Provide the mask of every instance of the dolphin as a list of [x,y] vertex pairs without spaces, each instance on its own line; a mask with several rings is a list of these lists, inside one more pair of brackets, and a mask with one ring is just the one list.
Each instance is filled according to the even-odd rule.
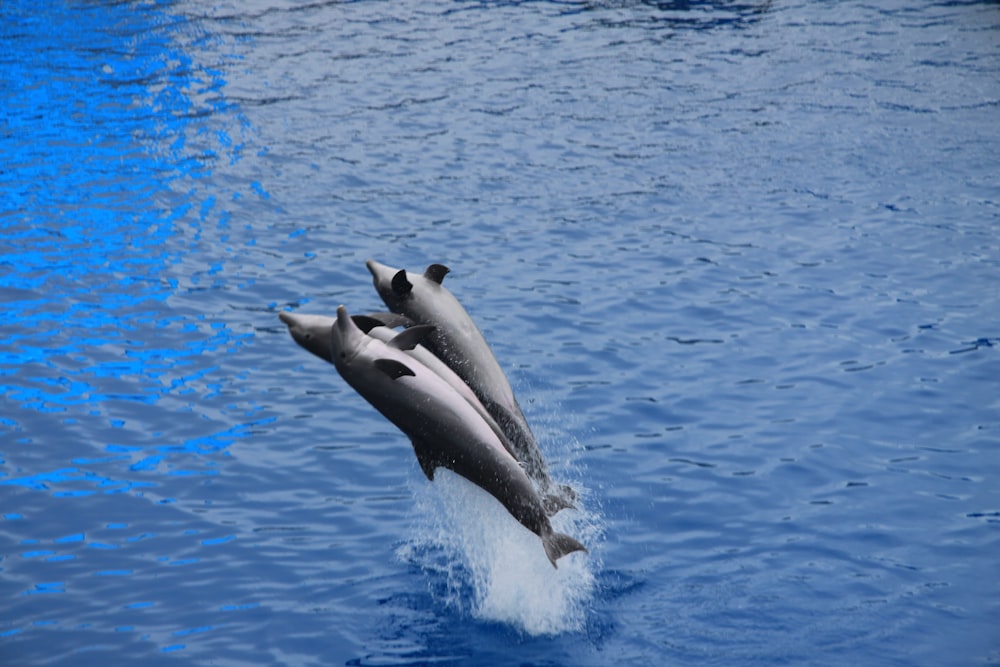
[[[470,403],[494,432],[505,448],[516,461],[516,454],[506,435],[471,389],[454,371],[424,346],[418,344],[405,352],[430,369],[442,378]],[[394,320],[387,321],[381,313],[351,316],[355,323],[367,334],[388,344],[398,333],[390,327]]]
[[430,325],[418,325],[405,330],[387,343],[364,333],[353,321],[344,306],[339,306],[335,323],[325,333],[305,316],[284,312],[279,314],[295,341],[312,352],[328,341],[329,349],[318,357],[330,358],[344,380],[381,413],[409,437],[421,468],[430,481],[437,467],[445,467],[464,477],[495,497],[515,519],[541,539],[546,555],[555,568],[559,558],[575,551],[586,551],[585,547],[572,537],[553,531],[542,499],[525,472],[478,413],[448,382],[406,353],[430,333]]
[[[295,341],[315,355],[330,363],[334,363],[331,350],[331,327],[337,322],[336,318],[320,315],[298,314],[293,315],[283,312],[278,315],[289,327]],[[403,351],[437,374],[470,403],[500,440],[506,450],[516,459],[516,454],[503,431],[465,382],[442,361],[421,344]],[[389,327],[406,325],[412,326],[413,322],[404,317],[389,313],[371,313],[363,315],[355,315],[351,317],[363,332],[388,344],[398,333]],[[562,508],[571,506],[563,503]]]
[[[365,263],[373,277],[375,288],[389,309],[405,316],[418,324],[435,326],[423,343],[465,381],[507,435],[516,457],[524,466],[529,476],[538,481],[544,490],[552,485],[542,454],[504,373],[484,337],[468,313],[442,282],[449,269],[441,264],[431,264],[422,275],[393,268],[370,259]],[[572,489],[561,487],[562,494],[573,497]]]
[[[441,377],[471,405],[497,437],[504,448],[514,460],[519,460],[507,436],[465,382],[442,361],[422,345],[417,344],[403,351]],[[336,318],[319,315],[280,313],[279,318],[288,325],[291,335],[298,344],[329,363],[334,364],[331,348],[331,327],[337,322]],[[355,315],[351,318],[363,332],[386,343],[391,342],[398,334],[390,326],[414,326],[412,320],[392,313],[370,313],[363,315]],[[576,508],[572,501],[574,495],[548,493],[547,489],[543,489],[541,495],[545,509],[551,515],[562,509]],[[433,327],[417,324],[417,330],[428,331]]]

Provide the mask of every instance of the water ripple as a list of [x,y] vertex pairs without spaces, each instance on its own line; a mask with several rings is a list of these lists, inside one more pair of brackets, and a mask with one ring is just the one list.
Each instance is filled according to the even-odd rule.
[[[187,2],[49,7],[7,1],[0,9],[0,77],[11,91],[1,116],[0,292],[9,315],[0,325],[0,562],[8,606],[0,621],[0,660],[83,665],[109,655],[119,661],[313,664],[536,663],[554,664],[769,663],[988,662],[996,658],[991,554],[997,552],[997,296],[997,22],[993,2],[846,4],[704,1],[698,2],[253,3],[238,9]],[[454,269],[448,280],[490,339],[557,474],[588,489],[580,512],[559,519],[585,535],[593,553],[552,571],[531,535],[521,535],[462,485],[426,483],[408,444],[325,365],[300,355],[275,317],[283,309],[381,308],[362,264],[370,256],[410,267],[441,260]]]

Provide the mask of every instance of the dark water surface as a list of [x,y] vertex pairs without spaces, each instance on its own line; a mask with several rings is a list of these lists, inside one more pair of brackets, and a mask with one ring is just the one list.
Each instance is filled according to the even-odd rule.
[[[0,327],[0,664],[265,664],[302,665],[999,664],[1000,658],[1000,7],[996,2],[335,3],[13,2],[0,4],[0,293],[7,310]],[[329,314],[342,302],[355,312],[381,307],[363,263],[369,257],[414,270],[439,261],[453,268],[446,282],[476,318],[508,374],[557,478],[581,489],[581,508],[555,518],[591,548],[550,568],[535,539],[481,493],[449,474],[427,483],[406,440],[324,364],[294,345],[276,316],[282,309]]]

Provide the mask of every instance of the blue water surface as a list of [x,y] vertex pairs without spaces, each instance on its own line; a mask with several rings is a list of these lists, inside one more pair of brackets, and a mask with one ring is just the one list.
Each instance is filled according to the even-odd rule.
[[[6,307],[0,333],[0,664],[19,664],[556,665],[1000,664],[1000,52],[1000,6],[994,2],[455,2],[385,3],[12,2],[0,6],[0,294]],[[437,261],[453,268],[445,282],[478,321],[507,372],[557,478],[580,489],[579,507],[554,519],[591,548],[550,567],[537,542],[489,498],[452,474],[426,481],[406,440],[323,363],[292,343],[277,313],[381,309],[363,260],[370,257],[415,271]]]

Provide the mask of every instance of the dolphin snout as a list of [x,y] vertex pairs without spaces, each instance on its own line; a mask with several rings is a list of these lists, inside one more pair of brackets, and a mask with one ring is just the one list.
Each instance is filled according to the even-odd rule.
[[357,327],[343,304],[337,307],[336,327],[343,333],[352,332],[357,329]]
[[295,316],[291,313],[285,311],[279,312],[279,319],[288,326],[291,327],[295,322]]
[[369,258],[366,262],[366,266],[374,278],[378,279],[379,277],[386,278],[386,277],[390,278],[397,271],[391,267]]

